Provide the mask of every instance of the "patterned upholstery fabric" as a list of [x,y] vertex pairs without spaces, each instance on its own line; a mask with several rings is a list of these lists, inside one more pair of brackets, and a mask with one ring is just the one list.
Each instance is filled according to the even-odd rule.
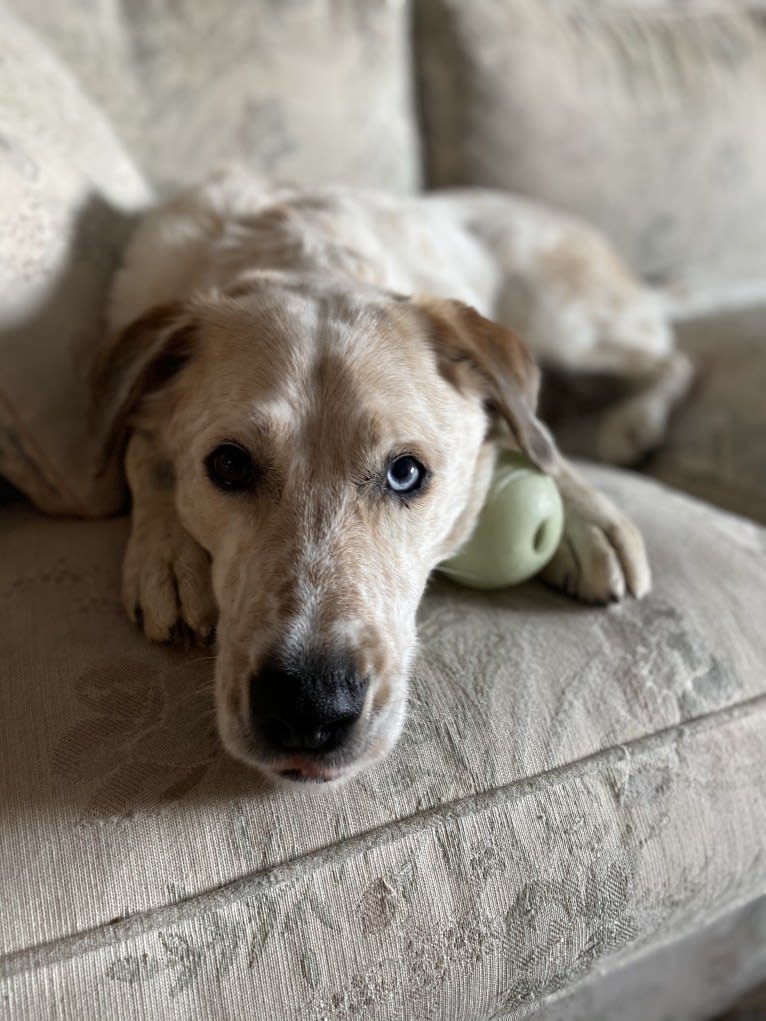
[[14,6],[66,62],[90,96],[103,107],[139,164],[161,191],[198,178],[223,160],[239,160],[266,176],[306,185],[342,181],[394,191],[411,191],[420,183],[420,156],[410,94],[409,12],[406,3],[371,0],[146,0],[89,0],[85,3],[13,0]]
[[121,488],[114,476],[93,477],[97,454],[88,421],[87,351],[100,332],[106,291],[131,225],[131,214],[148,201],[150,193],[104,118],[84,95],[68,72],[24,26],[0,6],[0,471],[50,513],[108,512],[120,501]]
[[[576,605],[536,584],[485,595],[434,583],[421,609],[421,642],[406,733],[388,761],[339,790],[276,790],[221,753],[212,719],[211,656],[150,645],[128,624],[119,602],[119,574],[127,521],[49,521],[21,504],[0,507],[0,1013],[11,1019],[232,1019],[594,1021],[619,1008],[621,1021],[692,1021],[739,991],[766,955],[764,833],[766,829],[766,531],[630,475],[593,469],[593,478],[633,513],[647,536],[657,584],[649,600],[603,610]],[[490,181],[558,199],[608,227],[641,269],[680,287],[756,276],[764,180],[753,176],[766,133],[754,130],[764,84],[755,3],[511,0],[209,0],[12,0],[26,27],[0,9],[0,471],[49,513],[107,512],[120,504],[120,479],[95,477],[83,370],[88,344],[98,331],[105,290],[133,216],[152,196],[133,159],[161,191],[232,155],[264,173],[308,182],[333,178],[405,191],[418,184],[417,143],[409,100],[408,20],[416,12],[433,179]],[[679,414],[667,448],[649,466],[657,475],[762,520],[764,311],[687,323],[681,338],[704,366],[695,396]],[[615,58],[639,43],[646,65]],[[662,954],[664,971],[642,971],[649,953]],[[656,984],[660,973],[676,982],[672,1002]],[[574,66],[583,88],[564,87]]]
[[726,292],[747,282],[766,294],[766,100],[766,5],[760,0],[730,3],[701,0],[471,0],[424,0],[417,4],[417,49],[430,186],[479,185],[500,187],[544,200],[581,215],[603,229],[638,271],[671,289],[678,299],[693,300],[694,293]]
[[663,941],[630,955],[621,955],[615,966],[598,969],[583,981],[551,998],[532,1015],[536,1021],[676,1021],[692,1021],[701,1017],[708,1021],[761,1021],[760,1014],[748,1012],[749,997],[731,1013],[720,1014],[745,992],[760,984],[766,971],[766,897],[762,897],[702,926],[696,926],[677,940]]
[[3,911],[0,1001],[12,1018],[56,1016],[105,1017],[366,1019],[527,1017],[528,1007],[624,952],[688,929],[754,898],[766,885],[763,834],[766,830],[765,531],[626,474],[600,470],[593,477],[633,513],[647,535],[657,581],[650,599],[606,610],[585,608],[535,584],[491,596],[435,584],[421,609],[421,645],[408,724],[401,743],[386,763],[335,791],[273,789],[220,753],[212,726],[209,657],[149,645],[127,622],[119,604],[119,563],[127,522],[44,522],[25,508],[6,509],[0,645],[0,901]]

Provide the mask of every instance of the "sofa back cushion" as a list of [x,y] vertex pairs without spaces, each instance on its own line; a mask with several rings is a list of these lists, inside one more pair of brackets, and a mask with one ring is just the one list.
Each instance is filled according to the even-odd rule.
[[122,485],[115,471],[100,476],[94,469],[97,461],[96,445],[88,420],[89,396],[87,374],[91,346],[100,336],[107,289],[135,214],[149,199],[151,194],[102,114],[87,98],[67,70],[23,24],[0,5],[0,319],[0,472],[44,510],[53,513],[106,513],[121,503]]
[[766,6],[761,0],[728,4],[696,0],[472,0],[423,0],[417,6],[416,54],[419,63],[429,183],[433,186],[474,185],[501,187],[552,203],[583,216],[606,231],[636,271],[670,288],[680,301],[704,289],[766,291]]
[[133,214],[150,201],[152,189],[143,182],[139,163],[160,191],[173,190],[224,160],[239,159],[256,172],[309,184],[335,179],[408,192],[419,182],[419,157],[409,92],[410,72],[406,6],[377,0],[307,0],[296,3],[232,0],[93,0],[87,3],[14,0],[0,7],[0,441],[0,473],[47,512],[90,515],[113,512],[123,500],[123,484],[113,465],[107,474],[97,474],[97,451],[89,425],[87,372],[91,347],[101,333],[108,286],[134,221]]
[[410,94],[409,16],[406,4],[372,0],[302,0],[296,3],[267,0],[92,0],[85,4],[67,0],[13,0],[14,6],[68,65],[86,91],[104,108],[132,154],[162,192],[196,178],[224,160],[239,160],[258,173],[304,185],[338,181],[407,192],[419,184],[419,154]]

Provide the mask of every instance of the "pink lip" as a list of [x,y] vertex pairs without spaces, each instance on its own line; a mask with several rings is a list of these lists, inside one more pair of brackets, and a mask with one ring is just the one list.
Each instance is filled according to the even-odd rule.
[[330,769],[308,758],[296,756],[281,762],[277,771],[283,777],[299,781],[308,780],[327,782],[337,779],[342,775],[341,771]]

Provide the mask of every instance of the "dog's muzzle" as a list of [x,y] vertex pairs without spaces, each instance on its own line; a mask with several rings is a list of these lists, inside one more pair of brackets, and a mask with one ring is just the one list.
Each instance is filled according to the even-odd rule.
[[271,756],[281,761],[279,772],[290,779],[327,779],[326,771],[316,764],[335,762],[353,745],[369,685],[369,677],[361,675],[350,657],[343,655],[315,654],[294,658],[269,657],[259,671],[250,678],[251,725],[253,733]]

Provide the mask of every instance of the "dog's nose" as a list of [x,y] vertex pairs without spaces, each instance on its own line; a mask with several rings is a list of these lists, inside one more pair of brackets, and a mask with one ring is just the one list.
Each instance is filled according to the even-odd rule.
[[337,749],[345,743],[361,714],[368,685],[368,678],[361,676],[353,663],[346,657],[313,656],[286,665],[275,659],[269,659],[251,679],[250,704],[254,730],[275,750],[281,752],[329,752]]

